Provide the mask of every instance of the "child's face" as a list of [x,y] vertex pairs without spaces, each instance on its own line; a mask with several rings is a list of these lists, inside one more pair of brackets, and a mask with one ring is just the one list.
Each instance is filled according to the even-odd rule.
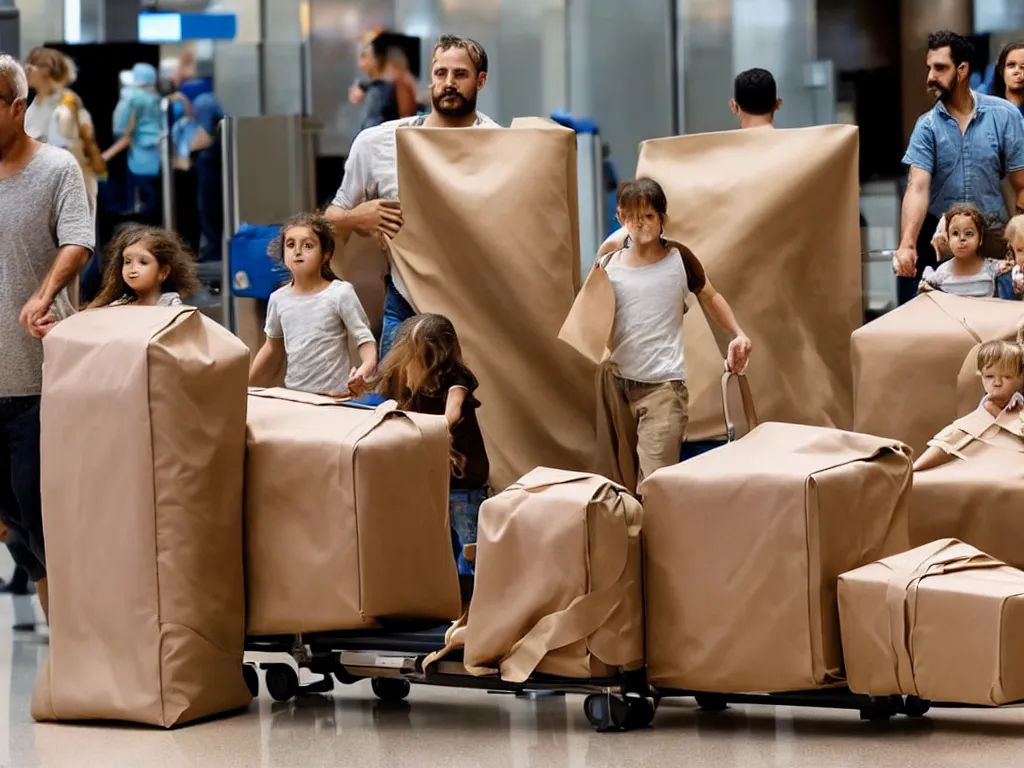
[[1013,252],[1016,265],[1024,268],[1024,238],[1021,238],[1010,244]]
[[993,400],[1005,405],[1012,398],[1014,393],[1020,390],[1022,383],[1020,377],[1014,372],[1003,367],[991,365],[982,370],[982,381],[986,393]]
[[657,241],[662,233],[662,222],[661,217],[650,205],[645,205],[634,214],[626,215],[620,211],[618,215],[621,222],[627,229],[633,242],[642,245],[646,245]]
[[981,241],[979,229],[970,216],[962,215],[956,215],[948,222],[947,233],[949,245],[956,258],[971,258],[976,256]]
[[308,226],[293,226],[286,231],[283,241],[285,264],[294,277],[312,277],[320,274],[321,264],[332,255],[322,253],[320,242],[315,233]]
[[137,295],[142,296],[158,290],[171,271],[169,267],[161,266],[150,250],[150,244],[146,241],[126,246],[122,256],[123,261],[122,274],[126,283]]

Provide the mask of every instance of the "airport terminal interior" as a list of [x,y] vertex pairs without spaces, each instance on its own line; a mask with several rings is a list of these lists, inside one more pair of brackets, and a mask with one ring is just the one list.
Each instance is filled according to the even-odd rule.
[[[0,374],[0,524],[0,768],[406,766],[784,768],[1024,765],[1024,398],[1024,217],[1024,134],[1024,0],[0,0],[0,51],[23,65],[29,96],[0,68],[0,172],[21,100],[27,136],[71,151],[81,167],[96,250],[67,290],[82,312],[25,314],[38,296],[0,286],[0,320],[43,348],[36,374],[42,522],[32,534],[9,407],[25,393]],[[677,334],[669,371],[624,352],[630,281],[647,271],[641,309],[679,281],[681,296],[631,322]],[[298,335],[308,284],[332,299],[331,326],[314,317],[302,344],[336,343],[340,385],[304,372]],[[150,302],[128,256],[142,250],[163,269]],[[171,231],[186,267],[157,253],[156,228]],[[11,328],[0,328],[1,369],[9,367]],[[308,271],[297,251],[307,247],[329,261]],[[54,218],[53,237],[83,246]]]

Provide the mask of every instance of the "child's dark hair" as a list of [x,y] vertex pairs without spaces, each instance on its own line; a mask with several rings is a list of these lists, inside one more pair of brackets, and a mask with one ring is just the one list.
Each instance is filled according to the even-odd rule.
[[[442,380],[453,371],[459,371],[467,376],[471,375],[463,360],[461,345],[453,324],[448,318],[437,314],[422,314],[404,321],[398,329],[394,344],[380,365],[374,388],[378,394],[396,401],[401,410],[419,411],[422,398],[443,396]],[[452,460],[455,476],[460,477],[465,467],[466,458],[453,450]]]
[[948,235],[953,218],[957,216],[965,216],[970,218],[977,228],[979,237],[979,243],[984,241],[986,233],[986,224],[985,217],[977,207],[970,203],[957,203],[950,207],[945,214],[945,218],[946,234]]
[[620,220],[624,223],[639,215],[644,208],[649,207],[660,216],[664,223],[667,213],[667,198],[664,191],[658,182],[649,178],[642,178],[636,180],[624,182],[619,188],[617,198],[617,206]]
[[[330,221],[325,217],[316,213],[300,213],[287,220],[281,228],[278,235],[271,241],[267,252],[269,256],[283,264],[285,263],[284,252],[285,241],[288,230],[297,227],[307,227],[319,241],[322,255],[334,256],[335,248],[334,229]],[[332,271],[329,257],[321,263],[321,276],[326,280],[331,281],[339,279]]]
[[118,231],[106,249],[107,263],[104,272],[103,286],[100,292],[89,306],[93,308],[108,306],[116,301],[124,300],[130,303],[137,301],[138,297],[134,290],[125,282],[123,274],[123,255],[126,248],[143,243],[161,267],[169,267],[169,274],[160,287],[163,293],[177,292],[183,300],[192,296],[199,287],[194,258],[186,245],[177,234],[165,229],[137,224],[131,224]]

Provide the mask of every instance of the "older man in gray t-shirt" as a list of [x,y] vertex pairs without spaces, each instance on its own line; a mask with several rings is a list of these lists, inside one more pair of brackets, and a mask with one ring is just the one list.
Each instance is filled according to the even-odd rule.
[[39,415],[43,361],[42,338],[54,323],[73,311],[64,289],[85,265],[94,246],[94,229],[82,173],[76,159],[64,149],[40,144],[24,134],[24,119],[28,89],[24,71],[12,57],[0,55],[0,349],[4,350],[0,372],[0,494],[0,517],[8,530],[7,542],[13,558],[39,585],[39,595],[45,611],[48,607],[40,498]]

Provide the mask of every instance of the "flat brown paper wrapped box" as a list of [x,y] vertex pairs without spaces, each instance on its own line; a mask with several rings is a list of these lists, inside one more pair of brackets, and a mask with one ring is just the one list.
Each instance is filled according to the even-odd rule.
[[918,456],[933,436],[942,428],[977,407],[980,394],[974,371],[965,371],[965,359],[975,346],[984,341],[1015,338],[1019,322],[1024,316],[1024,303],[995,299],[966,298],[932,291],[917,297],[910,302],[857,330],[852,336],[852,362],[854,374],[854,428],[860,432],[885,436],[907,443]]
[[547,121],[525,120],[507,130],[403,128],[396,133],[399,176],[404,225],[391,244],[393,260],[419,312],[440,313],[452,320],[460,338],[467,363],[479,380],[480,423],[490,459],[492,485],[499,491],[539,465],[587,471],[593,467],[596,407],[593,366],[556,338],[572,303],[579,281],[578,209],[576,199],[575,133]]
[[62,322],[45,338],[41,430],[43,512],[47,554],[50,608],[50,646],[37,683],[31,714],[38,720],[122,720],[168,727],[246,706],[251,699],[242,677],[245,602],[242,551],[242,508],[248,352],[243,342],[192,308],[112,307],[80,313]]
[[[758,411],[765,421],[781,421],[847,429],[853,422],[849,353],[850,335],[862,322],[858,142],[858,129],[848,126],[825,126],[799,129],[734,131],[651,140],[642,144],[636,176],[653,178],[663,186],[669,203],[665,237],[686,244],[703,264],[712,283],[728,301],[754,346],[748,373]],[[728,338],[700,312],[689,312],[684,320],[689,400],[688,442],[721,437],[722,396],[719,385]],[[786,232],[783,238],[765,234]]]
[[912,474],[908,448],[892,441],[830,429],[766,422],[740,440],[653,474],[644,484],[644,545],[648,672],[652,685],[663,688],[726,693],[778,692],[810,689],[842,682],[842,660],[835,589],[837,576],[847,570],[908,548],[907,520]]
[[460,614],[461,600],[448,523],[449,441],[444,417],[397,411],[392,400],[374,410],[343,406],[328,398],[280,389],[253,390],[249,400],[246,471],[245,552],[249,635],[264,635],[361,629],[376,626],[381,619],[453,620]]
[[465,631],[465,664],[472,674],[500,673],[503,679],[522,683],[534,672],[574,679],[606,678],[623,668],[639,668],[643,661],[643,603],[640,542],[642,507],[622,488],[599,476],[538,468],[484,504],[480,512],[474,594]]
[[1021,413],[1003,413],[997,421],[980,407],[972,414],[956,421],[953,426],[964,429],[958,433],[962,437],[953,448],[958,457],[949,463],[933,469],[915,473],[910,519],[911,546],[918,546],[947,537],[959,539],[1015,567],[1024,568],[1024,440],[1020,436],[1022,430]]
[[971,546],[952,539],[944,539],[840,575],[838,589],[843,645],[849,686],[853,692],[878,696],[907,694],[934,701],[993,706],[1024,700],[1024,660],[1020,654],[1024,638],[1024,572],[1006,565]]

